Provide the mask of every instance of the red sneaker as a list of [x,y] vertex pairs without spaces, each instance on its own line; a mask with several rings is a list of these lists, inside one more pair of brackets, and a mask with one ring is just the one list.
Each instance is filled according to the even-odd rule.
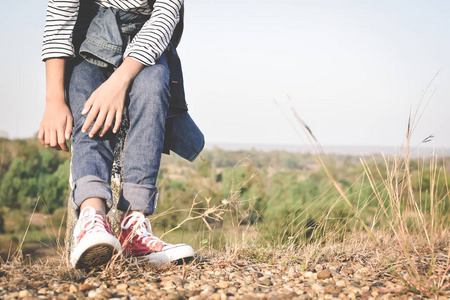
[[108,263],[113,255],[121,250],[121,246],[117,238],[114,236],[110,226],[107,221],[105,216],[97,213],[92,207],[85,207],[81,212],[73,233],[74,243],[74,247],[70,257],[71,264],[76,268],[81,269],[88,269]]
[[194,251],[191,246],[184,244],[167,244],[152,234],[152,229],[149,221],[142,213],[136,212],[125,214],[123,214],[121,218],[121,232],[119,235],[119,239],[122,245],[123,252],[123,256],[128,257],[138,257],[145,260],[154,265],[161,265],[169,262],[185,260],[186,261],[191,260],[194,256]]

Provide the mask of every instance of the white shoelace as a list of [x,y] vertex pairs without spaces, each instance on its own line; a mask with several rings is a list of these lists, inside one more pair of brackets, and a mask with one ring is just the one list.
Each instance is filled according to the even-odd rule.
[[[143,214],[137,213],[131,213],[122,221],[121,226],[124,230],[131,228],[133,229],[132,236],[138,235],[137,240],[148,247],[155,247],[158,242],[161,242],[164,247],[165,243],[158,238],[153,235],[151,226],[150,222]],[[136,223],[133,225],[134,221]]]
[[80,226],[82,231],[83,230],[87,232],[89,232],[96,231],[94,232],[101,231],[106,232],[108,233],[106,229],[106,221],[103,216],[100,215],[96,213],[95,209],[92,208],[92,207],[88,207],[84,209],[83,210],[80,217],[81,226]]

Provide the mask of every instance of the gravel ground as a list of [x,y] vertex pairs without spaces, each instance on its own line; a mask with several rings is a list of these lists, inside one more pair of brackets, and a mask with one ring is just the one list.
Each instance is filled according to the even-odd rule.
[[[236,259],[199,259],[186,266],[168,266],[164,268],[154,268],[147,266],[119,263],[115,266],[105,270],[88,273],[67,268],[59,262],[49,261],[26,266],[26,262],[4,263],[0,269],[0,299],[169,299],[247,299],[303,299],[421,299],[425,297],[408,292],[403,282],[391,276],[389,272],[375,272],[368,267],[354,262],[348,262],[316,264],[305,269],[304,264],[273,265]],[[432,297],[436,299],[450,299],[450,291],[448,290]]]

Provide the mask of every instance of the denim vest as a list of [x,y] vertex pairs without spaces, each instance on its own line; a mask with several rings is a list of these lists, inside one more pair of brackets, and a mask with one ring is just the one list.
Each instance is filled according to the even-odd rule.
[[[127,45],[140,30],[149,17],[119,10],[114,8],[105,8],[100,6],[93,1],[80,1],[80,8],[76,24],[73,33],[73,41],[75,52],[87,61],[100,67],[114,69],[120,66],[123,60],[123,54]],[[165,51],[167,56],[170,75],[170,92],[169,107],[166,120],[165,140],[163,153],[169,154],[170,149],[182,157],[191,161],[195,159],[204,147],[204,136],[187,113],[181,63],[175,48],[181,37],[183,22],[177,26],[171,42]]]

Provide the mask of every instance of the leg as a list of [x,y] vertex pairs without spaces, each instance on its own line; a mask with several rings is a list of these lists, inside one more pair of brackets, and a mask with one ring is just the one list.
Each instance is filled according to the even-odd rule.
[[89,138],[88,134],[80,132],[86,116],[80,115],[84,104],[89,97],[107,78],[109,74],[106,70],[91,64],[83,60],[73,66],[68,67],[68,77],[66,89],[67,93],[67,100],[74,119],[74,125],[72,137],[72,198],[73,204],[78,213],[81,207],[83,208],[88,205],[94,207],[97,211],[105,213],[105,204],[101,203],[105,201],[109,208],[112,204],[112,196],[110,188],[110,174],[113,158],[113,146],[114,136],[110,132],[101,138],[97,136],[93,138]]
[[145,68],[136,76],[131,87],[129,95],[129,109],[130,127],[125,142],[124,157],[123,184],[122,193],[117,207],[123,211],[131,210],[140,211],[147,215],[152,214],[156,206],[157,196],[156,180],[159,170],[164,138],[165,119],[168,107],[169,91],[169,72],[166,55],[164,53],[156,64]]
[[81,114],[84,103],[95,89],[103,83],[109,75],[106,71],[83,60],[67,65],[66,97],[74,119],[74,126],[72,136],[72,156],[71,173],[72,193],[71,197],[74,207],[79,213],[79,218],[73,233],[73,249],[70,256],[70,261],[75,268],[90,268],[105,264],[111,259],[113,253],[121,250],[121,246],[118,240],[114,236],[105,216],[106,211],[105,204],[112,205],[112,198],[110,186],[110,174],[113,157],[113,143],[114,137],[110,132],[102,138],[97,137],[91,138],[85,133],[81,133],[81,129],[86,117]]
[[169,73],[166,56],[164,54],[154,66],[148,67],[141,71],[134,81],[129,95],[130,101],[129,110],[130,126],[125,143],[124,164],[124,181],[121,197],[118,204],[118,208],[125,211],[129,210],[133,211],[121,216],[121,233],[119,234],[124,256],[138,256],[149,263],[157,265],[175,261],[188,261],[194,257],[194,250],[189,245],[183,244],[171,245],[160,240],[153,235],[150,223],[144,215],[152,214],[156,208],[157,196],[156,180],[159,170],[164,141],[165,119],[168,107],[169,89]]

